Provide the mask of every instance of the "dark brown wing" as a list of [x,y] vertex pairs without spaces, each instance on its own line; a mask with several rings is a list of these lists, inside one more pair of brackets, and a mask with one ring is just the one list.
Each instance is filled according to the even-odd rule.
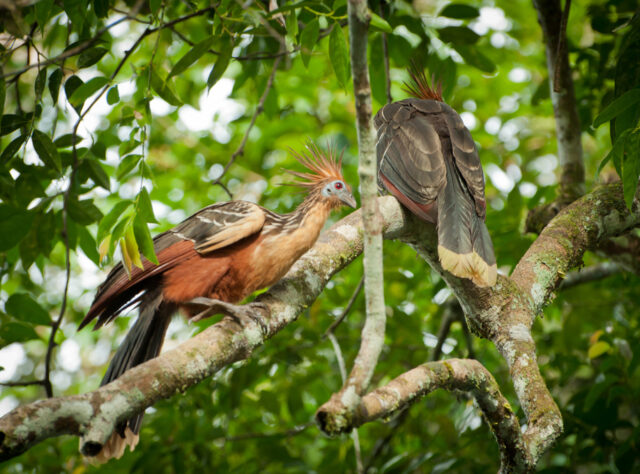
[[206,254],[230,245],[260,231],[264,223],[265,215],[263,208],[255,204],[244,201],[232,201],[211,205],[199,211],[172,229],[159,235],[154,238],[154,247],[160,264],[156,265],[143,258],[143,268],[134,268],[130,276],[126,272],[121,262],[115,266],[97,292],[93,304],[81,324],[79,330],[98,316],[97,328],[114,318],[123,310],[139,302],[139,294],[160,275],[184,261],[198,254]]

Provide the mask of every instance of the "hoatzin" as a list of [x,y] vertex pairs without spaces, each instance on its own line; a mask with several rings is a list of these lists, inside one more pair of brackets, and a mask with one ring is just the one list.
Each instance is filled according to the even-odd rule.
[[[81,324],[80,329],[96,318],[95,330],[111,321],[124,310],[138,304],[139,316],[114,356],[101,383],[105,386],[129,369],[159,355],[171,316],[179,309],[192,320],[217,312],[224,313],[242,320],[239,307],[233,306],[255,291],[272,285],[284,275],[296,260],[314,244],[330,212],[344,204],[356,208],[356,202],[343,178],[341,170],[342,156],[338,159],[334,150],[324,153],[311,143],[307,146],[308,152],[292,153],[309,172],[287,171],[302,180],[291,183],[306,188],[309,193],[295,211],[283,215],[277,214],[251,202],[235,201],[213,204],[199,211],[174,228],[155,237],[154,246],[159,265],[143,259],[143,269],[134,268],[129,276],[121,263],[114,267],[98,290],[92,305]],[[133,449],[137,443],[142,414],[119,425],[96,459],[102,462],[122,455],[127,444]],[[217,310],[198,313],[204,302]]]
[[414,67],[410,71],[413,82],[404,89],[414,97],[389,104],[380,109],[374,120],[378,136],[377,147],[378,179],[379,187],[388,191],[413,213],[421,219],[437,225],[439,259],[444,269],[459,277],[471,279],[477,286],[491,286],[495,284],[497,272],[496,261],[490,236],[484,222],[486,210],[483,172],[474,141],[457,112],[443,102],[441,84],[431,88],[423,72]]

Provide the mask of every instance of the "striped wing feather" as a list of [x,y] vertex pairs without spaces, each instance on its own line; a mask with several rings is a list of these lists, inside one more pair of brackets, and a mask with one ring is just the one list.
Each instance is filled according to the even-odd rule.
[[134,268],[129,278],[121,262],[115,266],[98,290],[91,308],[80,325],[79,330],[98,316],[96,329],[113,319],[123,310],[139,302],[138,294],[157,277],[184,261],[196,256],[210,253],[233,244],[260,231],[264,225],[265,213],[261,206],[240,200],[211,205],[199,211],[172,229],[159,235],[154,238],[154,246],[159,262],[158,266],[143,258],[143,268]]

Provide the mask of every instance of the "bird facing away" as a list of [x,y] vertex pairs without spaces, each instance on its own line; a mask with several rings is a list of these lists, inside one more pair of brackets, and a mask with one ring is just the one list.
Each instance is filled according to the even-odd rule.
[[389,104],[379,110],[374,120],[378,135],[377,148],[378,178],[379,187],[388,191],[413,213],[421,219],[437,225],[439,259],[444,269],[459,277],[471,279],[476,285],[484,287],[495,285],[497,269],[493,246],[485,222],[486,208],[483,171],[474,140],[457,112],[443,102],[441,85],[431,89],[423,72],[414,67],[410,72],[413,82],[404,89],[414,97]]
[[[143,259],[143,269],[135,267],[129,276],[121,263],[115,266],[98,290],[92,305],[78,329],[97,318],[94,330],[113,320],[125,309],[139,304],[139,316],[114,356],[101,383],[105,385],[114,380],[127,370],[157,356],[160,351],[171,316],[180,309],[190,318],[199,318],[192,302],[201,307],[201,301],[217,302],[227,309],[226,314],[234,315],[232,307],[256,290],[270,286],[282,278],[295,261],[314,244],[331,211],[345,204],[355,209],[356,202],[343,178],[341,169],[342,155],[338,159],[334,150],[325,153],[310,142],[305,153],[292,153],[308,172],[287,171],[302,180],[291,183],[305,188],[308,192],[302,203],[291,213],[279,215],[251,202],[235,201],[213,204],[199,211],[172,229],[155,237],[154,246],[159,265]],[[137,443],[142,414],[119,425],[96,459],[99,463],[122,455],[127,444],[133,449]]]

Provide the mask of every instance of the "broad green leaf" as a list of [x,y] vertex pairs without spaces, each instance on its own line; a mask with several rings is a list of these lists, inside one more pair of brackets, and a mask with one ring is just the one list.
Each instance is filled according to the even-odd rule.
[[42,325],[49,325],[51,322],[51,318],[48,312],[43,308],[29,295],[25,293],[15,293],[10,296],[5,305],[5,311],[19,320],[33,324]]
[[107,190],[110,190],[110,181],[109,177],[102,167],[101,163],[96,159],[89,158],[83,161],[87,164],[88,173],[92,180],[99,186]]
[[336,22],[330,35],[329,42],[329,54],[334,71],[339,82],[343,88],[347,87],[350,76],[350,67],[347,44],[345,37],[340,24]]
[[92,95],[109,83],[109,79],[103,76],[99,76],[91,79],[74,90],[74,91],[69,99],[70,103],[76,108],[81,108],[83,103]]
[[95,13],[98,18],[104,18],[108,16],[109,10],[109,0],[93,0],[94,8]]
[[484,72],[493,73],[496,68],[495,64],[483,54],[482,54],[478,48],[460,45],[456,45],[455,48],[460,54],[468,65],[472,66]]
[[150,12],[155,15],[159,12],[161,4],[162,4],[162,0],[149,0],[149,2]]
[[111,87],[107,93],[107,97],[106,99],[108,104],[111,105],[116,104],[120,99],[119,95],[118,86],[116,85],[112,87]]
[[131,154],[124,157],[118,165],[116,172],[116,177],[119,181],[125,176],[131,171],[132,171],[142,158],[142,155],[138,154]]
[[443,8],[439,15],[440,16],[457,19],[470,19],[477,18],[480,13],[476,7],[469,5],[464,4],[450,3]]
[[0,221],[2,224],[2,232],[0,232],[0,251],[6,251],[12,248],[22,240],[26,236],[30,229],[34,217],[32,213],[26,210],[14,207],[8,204],[0,203]]
[[63,75],[62,70],[59,68],[53,71],[50,75],[48,81],[48,87],[54,104],[57,103],[59,92],[60,87]]
[[[616,378],[612,376],[606,376],[604,381],[595,384],[590,388],[584,403],[584,411],[590,411],[594,406],[605,390],[615,384]],[[602,347],[607,346],[605,353],[608,349],[609,344],[604,342]],[[599,356],[595,356],[594,358]]]
[[216,40],[216,36],[211,36],[196,44],[174,65],[169,74],[168,78],[176,76],[184,72],[194,63],[204,55],[212,46]]
[[[76,90],[85,83],[77,76],[73,75],[68,78],[65,82],[64,87],[67,98],[71,103],[70,99]],[[80,113],[82,103],[80,107],[74,106],[75,110]]]
[[100,210],[93,204],[93,200],[89,199],[80,201],[73,197],[68,199],[66,208],[70,217],[79,224],[83,225],[87,225],[100,220],[103,216]]
[[292,10],[286,17],[286,26],[287,36],[292,39],[293,43],[297,43],[296,39],[297,39],[299,31],[298,20],[296,10]]
[[2,116],[0,123],[0,136],[6,135],[18,129],[19,128],[29,124],[30,120],[27,116],[23,115],[11,114],[6,114]]
[[369,26],[374,29],[387,33],[392,33],[393,31],[392,27],[390,26],[388,22],[376,14],[371,11],[369,11],[371,17]]
[[72,23],[76,31],[81,31],[85,21],[86,7],[86,0],[63,0],[62,4],[64,9]]
[[101,264],[100,263],[100,256],[96,247],[96,243],[92,236],[85,226],[78,226],[78,243],[85,255],[97,265]]
[[16,138],[10,142],[0,155],[0,164],[4,164],[10,161],[13,157],[19,150],[29,137],[26,135],[21,135]]
[[33,327],[22,323],[14,322],[10,322],[2,325],[0,328],[0,337],[5,343],[5,345],[15,342],[26,342],[30,340],[38,339],[38,336]]
[[438,34],[442,41],[459,45],[468,45],[476,43],[479,40],[480,36],[470,29],[462,26],[449,26],[437,30]]
[[139,268],[143,268],[143,266],[139,249],[135,236],[134,232],[133,225],[129,225],[125,231],[124,236],[124,242],[130,262],[134,265]]
[[47,78],[46,74],[47,70],[45,66],[39,71],[34,84],[34,89],[36,100],[40,100],[45,87]]
[[46,134],[34,128],[32,135],[32,142],[35,150],[40,158],[46,166],[53,168],[60,172],[61,169],[61,159],[55,146],[50,137]]
[[599,166],[596,173],[596,177],[597,177],[606,164],[612,159],[615,169],[619,176],[622,176],[622,159],[624,152],[625,139],[629,132],[629,129],[624,132],[619,136],[612,148],[602,161]]
[[222,76],[226,70],[228,66],[230,61],[233,48],[233,43],[231,39],[229,39],[225,42],[221,43],[221,49],[217,59],[208,77],[207,82],[207,86],[210,90],[218,81]]
[[44,31],[44,27],[48,22],[50,18],[50,14],[54,1],[52,0],[39,0],[34,6],[36,19],[41,31]]
[[606,122],[610,121],[624,111],[640,102],[640,88],[636,88],[628,91],[610,103],[596,118],[593,123],[593,127],[596,128]]
[[305,27],[300,35],[301,58],[305,67],[307,67],[314,48],[318,40],[319,34],[319,22],[317,18],[313,18]]
[[155,253],[153,241],[146,222],[144,218],[139,214],[137,214],[134,219],[133,226],[134,235],[139,248],[144,256],[153,263],[157,265],[159,262]]
[[610,350],[610,346],[607,342],[603,341],[599,341],[594,344],[590,346],[588,352],[588,356],[590,359],[594,359],[606,353]]
[[638,180],[640,176],[640,129],[636,129],[627,136],[625,142],[625,151],[622,162],[622,177],[624,198],[628,208],[632,209],[632,203],[638,187]]
[[150,76],[151,86],[154,91],[164,100],[171,105],[176,106],[182,105],[182,103],[175,93],[171,88],[168,83],[163,80],[157,73],[154,67],[152,67]]
[[84,68],[89,67],[99,62],[102,57],[110,51],[106,48],[100,47],[94,47],[86,50],[81,53],[78,58],[77,64],[79,68]]
[[146,188],[142,186],[142,189],[137,199],[137,215],[139,215],[143,218],[145,223],[156,223],[158,222],[154,214],[149,194]]
[[118,220],[133,203],[132,201],[126,200],[117,203],[102,219],[99,225],[97,235],[97,240],[101,241],[111,230]]
[[58,137],[53,142],[56,148],[67,148],[71,147],[75,143],[77,144],[84,139],[76,134],[74,139],[74,133],[70,133]]

